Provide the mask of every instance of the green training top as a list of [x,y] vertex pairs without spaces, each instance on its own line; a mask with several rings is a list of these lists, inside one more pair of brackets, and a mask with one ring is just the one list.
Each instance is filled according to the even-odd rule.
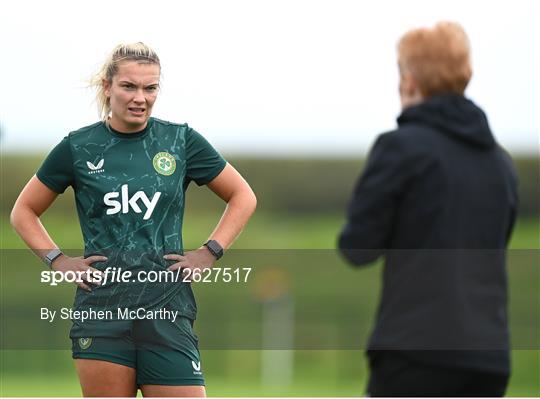
[[181,315],[195,319],[196,307],[190,284],[172,281],[152,283],[137,281],[138,271],[165,270],[171,263],[163,259],[163,254],[184,252],[181,236],[186,189],[191,180],[201,185],[211,182],[225,167],[226,162],[212,146],[197,132],[185,124],[175,124],[150,117],[146,128],[141,132],[126,134],[113,131],[103,121],[70,133],[53,149],[37,172],[38,179],[57,193],[63,193],[68,186],[72,186],[75,193],[76,204],[83,236],[85,257],[98,254],[107,256],[109,261],[92,264],[99,270],[114,267],[132,271],[134,281],[125,283],[109,282],[88,292],[78,288],[73,309],[115,310],[119,308],[157,308],[165,305],[180,311]]

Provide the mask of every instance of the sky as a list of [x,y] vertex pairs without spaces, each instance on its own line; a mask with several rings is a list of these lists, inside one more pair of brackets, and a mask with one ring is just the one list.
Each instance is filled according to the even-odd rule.
[[430,26],[442,19],[457,21],[463,25],[471,40],[474,76],[465,94],[485,110],[498,141],[513,153],[539,153],[540,93],[540,8],[537,1],[453,0],[303,1],[299,0],[155,1],[54,1],[3,0],[0,7],[0,36],[2,89],[0,99],[1,151],[33,152],[49,150],[71,131],[96,122],[98,117],[93,91],[87,88],[87,80],[100,66],[109,52],[117,43],[142,41],[155,49],[162,62],[162,88],[152,115],[162,119],[189,124],[225,154],[241,154],[261,156],[333,156],[365,154],[378,134],[395,128],[400,109],[397,91],[398,78],[395,46],[400,36],[410,28]]

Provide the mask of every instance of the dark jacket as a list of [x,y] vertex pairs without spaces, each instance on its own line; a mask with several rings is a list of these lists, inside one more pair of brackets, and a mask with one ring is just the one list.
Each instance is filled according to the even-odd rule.
[[383,349],[400,350],[421,361],[459,367],[509,372],[509,338],[507,320],[507,280],[505,266],[505,250],[515,221],[517,204],[517,179],[509,156],[495,141],[483,111],[463,96],[446,95],[433,97],[404,111],[398,119],[399,129],[379,136],[371,152],[364,171],[355,188],[348,212],[347,222],[339,238],[339,249],[352,264],[363,265],[384,255],[383,289],[375,326],[369,345],[371,351]]

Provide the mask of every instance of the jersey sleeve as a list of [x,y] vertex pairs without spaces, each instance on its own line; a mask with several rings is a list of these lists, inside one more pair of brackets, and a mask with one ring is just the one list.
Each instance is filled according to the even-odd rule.
[[212,146],[204,137],[190,127],[187,132],[186,143],[187,169],[186,175],[188,182],[193,180],[200,186],[210,183],[226,166],[226,161]]
[[65,137],[48,155],[37,172],[36,175],[39,180],[56,193],[60,194],[64,192],[68,186],[74,186],[74,176],[72,155],[68,137]]

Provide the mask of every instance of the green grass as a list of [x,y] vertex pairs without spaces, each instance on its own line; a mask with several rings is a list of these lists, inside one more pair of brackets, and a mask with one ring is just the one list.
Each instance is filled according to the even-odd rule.
[[[311,397],[359,397],[364,395],[366,376],[365,362],[361,351],[295,351],[296,361],[303,361],[304,367],[293,374],[290,384],[269,381],[263,384],[259,375],[255,375],[253,368],[258,369],[260,361],[260,351],[203,351],[202,358],[208,363],[216,359],[218,355],[222,358],[219,362],[224,368],[220,370],[214,366],[213,371],[205,372],[208,396],[225,397],[251,397],[255,396],[286,397],[306,396]],[[28,371],[21,371],[17,373],[7,372],[2,375],[0,383],[0,396],[16,397],[20,396],[55,397],[80,396],[80,389],[69,352],[65,351],[60,355],[54,354],[57,361],[68,366],[62,371],[58,365],[51,365],[52,371],[45,367],[38,372],[31,367]],[[512,363],[515,370],[507,392],[507,396],[516,397],[531,397],[540,396],[539,374],[540,370],[540,355],[538,351],[513,351]],[[39,355],[31,354],[32,358],[39,359],[43,363],[47,362],[45,351]]]
[[[301,381],[297,380],[288,387],[278,386],[267,386],[247,380],[240,380],[228,381],[224,379],[207,377],[207,395],[211,397],[358,397],[363,396],[363,384],[358,381],[351,381],[332,386],[326,386],[309,379]],[[6,397],[73,397],[82,396],[76,374],[63,376],[47,377],[32,377],[32,384],[28,384],[28,378],[25,374],[5,378],[1,396]]]
[[[234,248],[239,249],[247,248],[252,249],[330,249],[335,248],[337,235],[344,223],[344,216],[331,214],[313,215],[269,214],[260,212],[255,214],[241,235],[234,244]],[[60,247],[73,249],[82,248],[82,237],[76,215],[64,212],[52,212],[42,217],[43,223],[55,241]],[[205,241],[219,219],[219,212],[214,212],[209,213],[186,213],[184,225],[184,244],[186,248],[195,248]],[[536,218],[522,218],[517,221],[509,248],[518,249],[531,249],[540,248],[540,220]],[[12,230],[7,215],[1,215],[0,220],[0,235],[1,239],[0,248],[7,249],[23,249],[27,247]]]
[[[254,214],[249,224],[235,243],[234,248],[267,249],[330,249],[335,247],[337,233],[342,226],[342,215],[303,215],[299,216],[266,214]],[[51,212],[42,216],[42,222],[54,240],[60,247],[73,249],[82,248],[82,236],[76,215],[64,212]],[[185,248],[198,247],[205,241],[219,219],[219,212],[201,214],[187,213],[185,218],[183,239]],[[6,214],[0,217],[1,229],[1,249],[26,249],[25,245],[13,231]]]

